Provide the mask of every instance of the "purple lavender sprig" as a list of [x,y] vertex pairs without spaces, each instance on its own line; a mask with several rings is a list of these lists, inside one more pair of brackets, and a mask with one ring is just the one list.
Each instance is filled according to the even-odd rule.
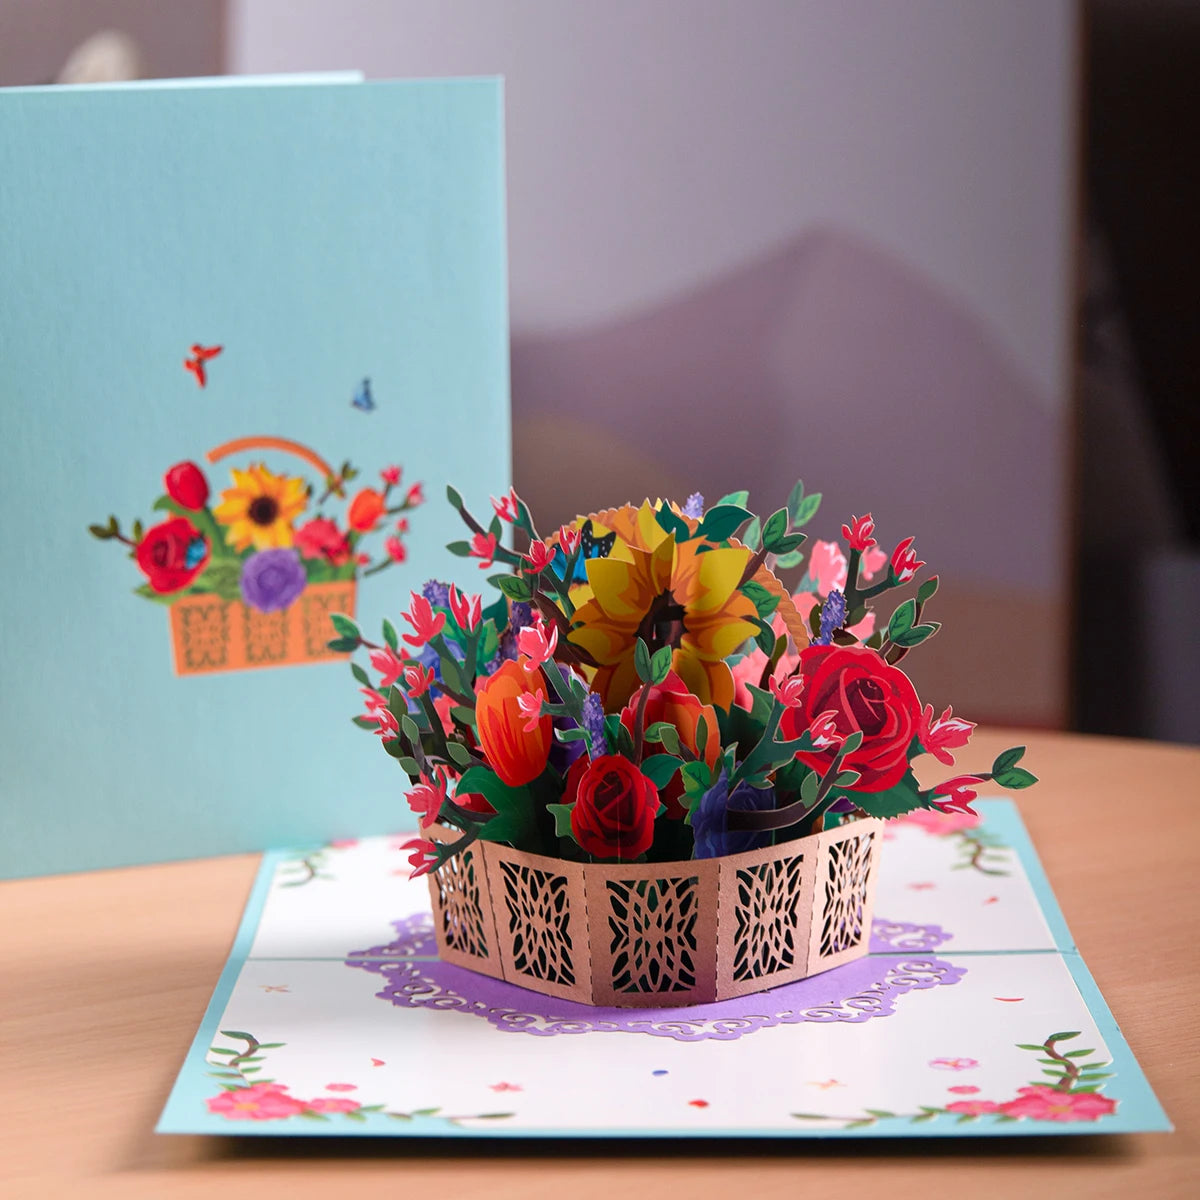
[[838,589],[832,589],[822,606],[819,633],[814,641],[815,645],[831,645],[833,638],[833,634],[843,626],[847,613],[845,595]]

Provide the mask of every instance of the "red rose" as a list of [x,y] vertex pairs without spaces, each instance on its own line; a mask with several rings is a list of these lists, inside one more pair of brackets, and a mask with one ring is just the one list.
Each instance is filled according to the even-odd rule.
[[174,517],[146,531],[136,548],[136,561],[147,577],[151,588],[161,594],[171,593],[187,587],[207,565],[210,551],[208,544],[189,520],[183,517]]
[[630,760],[618,755],[607,755],[592,760],[578,778],[571,818],[572,831],[581,848],[595,857],[631,860],[646,852],[652,843],[659,798],[656,787]]
[[[701,717],[706,721],[707,735],[704,759],[714,772],[720,748],[720,737],[715,710],[712,705],[703,704],[687,687],[673,670],[661,684],[651,686],[645,713],[645,729],[658,722],[670,723],[676,730],[682,744],[693,753],[697,753],[697,727]],[[680,800],[684,790],[683,778],[677,773],[667,785],[660,797],[666,808],[665,816],[682,821],[687,812]],[[633,735],[642,689],[638,688],[620,714],[622,723]]]
[[[843,759],[842,766],[859,772],[861,777],[853,789],[866,792],[885,791],[898,783],[907,769],[909,748],[920,724],[921,706],[913,685],[902,671],[886,663],[880,654],[867,647],[811,646],[800,652],[800,674],[804,681],[801,704],[784,712],[780,728],[788,738],[799,738],[819,715],[832,711],[834,724],[843,738],[859,730],[863,735],[862,745]],[[826,772],[837,754],[836,745],[820,752],[801,752],[796,757],[815,770]]]
[[165,488],[170,498],[183,507],[190,510],[199,510],[205,505],[209,497],[209,485],[201,469],[189,460],[175,465],[168,470],[164,477]]

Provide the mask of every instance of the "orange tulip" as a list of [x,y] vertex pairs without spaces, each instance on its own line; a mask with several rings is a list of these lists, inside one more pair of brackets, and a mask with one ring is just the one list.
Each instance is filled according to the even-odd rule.
[[530,660],[522,655],[517,661],[507,661],[480,685],[476,703],[477,730],[481,747],[489,764],[504,783],[515,788],[528,783],[543,772],[548,759],[552,740],[552,719],[549,715],[541,716],[527,733],[529,718],[522,713],[520,703],[522,696],[536,695],[544,702],[547,698],[546,684],[540,670],[526,671],[525,666]]
[[372,488],[365,488],[357,493],[350,505],[347,520],[351,529],[360,532],[368,532],[375,528],[381,518],[385,515],[386,506],[382,493]]

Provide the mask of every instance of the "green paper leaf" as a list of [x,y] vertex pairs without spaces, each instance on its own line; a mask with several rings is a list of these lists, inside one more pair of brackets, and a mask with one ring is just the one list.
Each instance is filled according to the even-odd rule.
[[774,550],[777,565],[780,556],[784,556],[795,552],[807,539],[807,535],[801,532],[789,532],[775,541]]
[[903,648],[912,648],[922,643],[937,632],[941,627],[940,623],[930,622],[917,625],[903,633],[899,634],[892,638],[894,644]]
[[457,510],[461,511],[464,506],[460,493],[451,485],[447,485],[446,492],[447,498],[450,504]]
[[[394,754],[402,770],[415,782],[420,777],[420,769],[416,759],[405,755],[399,750]],[[394,741],[384,743],[389,753],[393,753],[392,748],[399,744]]]
[[779,542],[787,533],[789,521],[788,513],[786,508],[777,509],[762,525],[762,544],[768,552],[775,551]]
[[652,678],[651,659],[651,653],[645,640],[640,637],[636,640],[634,658],[635,668],[639,679],[645,684],[650,683]]
[[914,774],[910,768],[902,779],[890,789],[877,792],[855,792],[850,798],[857,807],[867,815],[886,819],[898,816],[924,806],[918,783]]
[[756,551],[760,548],[761,540],[761,523],[759,517],[754,517],[742,534],[740,540],[750,549]]
[[360,729],[374,731],[378,729],[378,722],[364,715],[359,714],[351,718],[353,723]]
[[815,800],[820,787],[821,779],[820,775],[812,770],[803,779],[800,789],[800,796],[806,805],[811,805]]
[[1023,768],[1013,767],[994,776],[994,782],[1005,789],[1014,790],[1021,790],[1029,787],[1038,782],[1038,777]]
[[655,754],[644,759],[638,768],[645,776],[651,780],[660,791],[668,784],[682,764],[681,760],[669,754]]
[[992,774],[999,774],[1018,763],[1026,752],[1026,746],[1018,746],[1007,749],[998,755],[994,761],[992,768]]
[[887,636],[894,643],[899,644],[897,639],[905,634],[912,628],[916,618],[916,601],[911,598],[902,603],[893,613],[889,621],[887,629]]
[[471,554],[471,543],[465,540],[457,540],[447,544],[446,549],[450,554],[460,557],[469,557]]
[[461,766],[466,766],[471,760],[471,754],[469,750],[460,743],[454,740],[447,740],[446,747],[448,756],[457,764]]
[[361,635],[358,626],[352,618],[340,613],[333,613],[330,618],[333,625],[341,637],[361,642]]
[[327,648],[336,653],[350,653],[357,649],[360,643],[358,638],[341,637],[327,642]]
[[764,620],[768,619],[775,611],[780,601],[780,597],[770,591],[763,585],[751,579],[742,586],[741,591],[755,606],[758,616]]
[[843,756],[853,753],[860,747],[864,739],[864,733],[860,730],[855,730],[846,737],[841,747],[841,752]]
[[399,653],[399,642],[396,630],[390,620],[384,619],[382,623],[382,631],[385,643],[393,652]]
[[661,648],[653,654],[650,664],[650,676],[653,684],[660,684],[665,681],[671,670],[673,658],[673,648],[668,645]]
[[683,779],[686,792],[690,795],[699,796],[712,787],[713,781],[712,774],[706,763],[701,761],[683,763],[679,770],[680,774]]
[[922,582],[917,591],[917,599],[918,603],[923,605],[929,601],[937,592],[939,584],[939,578],[935,575]]
[[352,662],[350,665],[353,677],[362,685],[365,687],[373,688],[373,683],[365,670],[357,663]]
[[660,527],[669,535],[674,535],[677,543],[687,541],[691,536],[691,532],[686,522],[664,501],[655,512],[655,518]]
[[817,492],[804,497],[793,514],[792,524],[796,526],[802,526],[808,523],[816,514],[822,501],[823,493]]
[[845,770],[838,773],[835,782],[835,786],[846,789],[851,787],[861,779],[861,773],[853,770]]
[[1066,1051],[1063,1057],[1074,1058],[1085,1057],[1096,1052],[1094,1049],[1076,1049],[1078,1050]]
[[497,575],[489,577],[489,581],[495,586],[509,599],[515,602],[528,602],[532,600],[533,594],[533,586],[530,581],[523,577],[508,575]]
[[557,837],[562,838],[566,837],[575,840],[570,821],[571,812],[574,806],[565,804],[548,804],[545,809],[553,816],[555,823],[555,833]]
[[753,513],[739,505],[722,502],[707,511],[697,530],[696,536],[705,538],[714,542],[722,542],[731,537],[745,522],[753,517]]
[[1080,1031],[1069,1031],[1067,1032],[1061,1032],[1052,1034],[1047,1038],[1047,1042],[1059,1042],[1076,1038],[1080,1036]]
[[803,480],[798,480],[791,490],[788,497],[786,507],[793,523],[796,524],[796,516],[803,501],[805,494]]

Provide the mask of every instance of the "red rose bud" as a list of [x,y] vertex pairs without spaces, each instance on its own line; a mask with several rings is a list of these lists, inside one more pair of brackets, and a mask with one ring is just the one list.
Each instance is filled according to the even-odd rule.
[[868,513],[861,517],[853,516],[849,526],[842,524],[842,534],[847,540],[851,549],[862,553],[877,544],[873,536],[874,524],[872,514]]
[[607,755],[592,760],[578,780],[575,803],[571,811],[571,829],[581,848],[595,857],[629,861],[646,852],[653,842],[655,817],[660,803],[656,786],[630,760],[618,755]]
[[921,705],[911,681],[901,670],[886,663],[882,656],[868,647],[807,646],[800,654],[800,675],[804,682],[798,705],[785,709],[779,728],[788,739],[798,738],[819,721],[819,733],[830,740],[828,746],[797,754],[798,759],[818,772],[830,769],[839,747],[851,733],[862,732],[862,745],[844,757],[840,766],[861,773],[854,790],[866,792],[886,791],[900,781],[908,767],[908,751],[921,721]]
[[203,473],[197,465],[186,460],[171,467],[164,476],[164,486],[169,497],[184,508],[195,511],[203,508],[207,502],[210,492],[208,483]]
[[911,579],[920,568],[927,564],[923,561],[918,560],[912,546],[914,538],[910,536],[899,543],[893,553],[891,560],[891,569],[898,582],[904,583]]

